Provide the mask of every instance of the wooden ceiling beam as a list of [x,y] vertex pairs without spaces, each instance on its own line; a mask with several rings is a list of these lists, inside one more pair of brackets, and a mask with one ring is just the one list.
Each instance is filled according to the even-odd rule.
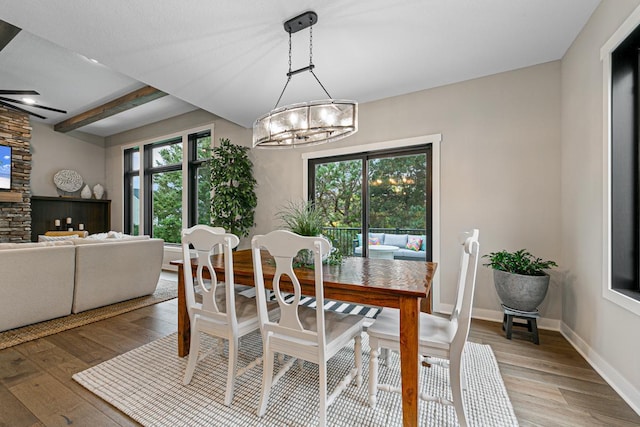
[[146,86],[116,99],[84,112],[54,125],[54,130],[58,132],[66,133],[79,128],[127,110],[144,104],[167,95],[168,94],[150,86]]

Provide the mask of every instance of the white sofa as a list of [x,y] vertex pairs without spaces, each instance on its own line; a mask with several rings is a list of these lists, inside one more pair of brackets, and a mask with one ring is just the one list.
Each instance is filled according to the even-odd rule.
[[73,301],[75,258],[75,248],[72,242],[64,241],[63,242],[35,243],[8,243],[0,244],[0,303],[0,331],[6,330],[70,314]]
[[76,313],[153,293],[159,280],[162,264],[164,243],[162,239],[151,239],[147,236],[139,236],[143,238],[93,240],[89,239],[73,239],[76,248],[75,257],[75,282],[72,312]]
[[141,236],[129,239],[108,239],[102,240],[76,239],[36,243],[12,243],[0,244],[0,294],[0,331],[6,330],[87,310],[154,293],[161,271],[163,252],[163,240]]

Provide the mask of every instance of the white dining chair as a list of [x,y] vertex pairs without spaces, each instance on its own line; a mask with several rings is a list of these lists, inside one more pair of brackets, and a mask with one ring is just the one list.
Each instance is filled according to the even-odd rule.
[[[225,233],[224,228],[198,225],[182,231],[182,252],[184,265],[188,266],[192,259],[192,252],[196,254],[197,269],[196,276],[198,292],[202,295],[202,302],[197,301],[192,271],[189,267],[184,269],[185,298],[190,320],[191,338],[189,357],[183,381],[186,386],[191,382],[197,363],[209,355],[209,353],[200,355],[201,349],[200,332],[223,340],[228,340],[228,364],[227,381],[224,404],[228,406],[232,403],[234,392],[235,378],[262,362],[260,357],[244,368],[237,370],[239,338],[260,329],[255,298],[242,296],[239,292],[248,287],[239,287],[234,284],[233,263],[233,250],[240,242],[236,235]],[[224,255],[225,281],[219,281],[211,262],[211,255],[220,249]],[[204,268],[210,272],[211,280],[206,280],[203,275]],[[277,309],[276,303],[271,303],[268,309]],[[223,345],[219,349],[223,354]]]
[[[462,358],[469,331],[477,268],[479,247],[478,236],[480,231],[476,229],[464,234],[462,241],[460,267],[457,286],[457,296],[453,311],[449,318],[423,313],[419,317],[419,353],[424,356],[427,362],[449,368],[449,376],[452,399],[420,393],[420,399],[454,406],[458,422],[463,427],[467,425],[467,419],[462,392],[465,385]],[[400,351],[400,341],[399,334],[400,326],[398,310],[385,308],[367,330],[370,348],[369,401],[372,407],[376,406],[378,390],[397,392],[401,392],[401,387],[378,383],[378,360],[381,349]],[[387,363],[391,360],[387,357]]]
[[[324,237],[305,237],[281,229],[265,235],[255,236],[252,240],[252,247],[256,289],[258,297],[258,306],[264,349],[264,365],[261,396],[257,414],[262,417],[266,411],[271,389],[293,364],[296,359],[312,362],[319,365],[319,426],[325,426],[327,417],[327,409],[338,395],[355,379],[359,387],[362,381],[361,339],[364,317],[333,312],[324,310],[324,301],[322,256],[330,250],[330,243]],[[301,285],[293,264],[293,259],[301,249],[313,251],[316,307],[311,308],[300,305],[302,294]],[[350,342],[355,339],[355,368],[349,371],[331,394],[327,397],[327,361]],[[280,317],[278,321],[268,320],[261,250],[266,250],[275,259],[275,274],[272,282],[274,295],[280,308]],[[291,356],[273,377],[275,352]],[[292,288],[284,292],[281,288],[284,276],[292,283]],[[294,297],[288,304],[284,298],[292,293]]]

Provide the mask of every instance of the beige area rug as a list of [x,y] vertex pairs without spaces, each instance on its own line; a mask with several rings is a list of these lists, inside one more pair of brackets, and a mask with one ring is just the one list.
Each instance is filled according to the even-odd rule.
[[[255,367],[237,380],[234,400],[230,408],[224,405],[227,359],[216,351],[198,364],[190,386],[181,385],[187,360],[179,358],[176,353],[176,335],[172,334],[76,374],[72,377],[83,386],[145,426],[304,426],[317,425],[318,393],[317,389],[318,373],[317,365],[305,363],[302,371],[296,363],[273,388],[265,417],[259,418],[256,414],[260,393],[262,366]],[[464,361],[468,374],[468,390],[464,392],[471,426],[518,426],[517,422],[494,356],[489,346],[469,342]],[[368,341],[365,333],[363,339],[364,381],[362,387],[348,386],[329,408],[327,424],[331,426],[402,426],[400,394],[378,392],[379,403],[375,410],[368,406],[367,388],[369,353]],[[452,426],[457,424],[453,408],[433,403],[420,402],[419,414],[421,426]],[[447,369],[434,367],[421,369],[420,389],[433,395],[449,396]],[[353,365],[354,356],[352,347],[343,349],[328,362],[330,393],[339,380]],[[245,366],[262,353],[261,336],[255,333],[241,339],[239,367]],[[393,353],[391,366],[380,365],[381,381],[399,385],[399,356]],[[212,348],[214,340],[205,337],[206,345]]]
[[160,279],[155,292],[150,295],[133,299],[99,308],[22,327],[2,332],[0,332],[0,350],[77,327],[109,318],[140,308],[172,299],[177,297],[177,282],[175,281]]

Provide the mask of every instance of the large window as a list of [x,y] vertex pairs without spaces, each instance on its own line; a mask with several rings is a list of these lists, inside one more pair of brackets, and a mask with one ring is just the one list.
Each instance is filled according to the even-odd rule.
[[211,152],[211,130],[205,129],[187,133],[129,148],[124,151],[124,229],[131,234],[147,234],[151,236],[164,239],[166,243],[179,243],[181,230],[192,225],[210,223],[210,210],[211,190],[209,182],[209,170],[206,162]]
[[324,232],[340,249],[345,256],[392,257],[397,259],[422,260],[432,260],[432,211],[431,164],[432,152],[430,144],[412,149],[373,152],[315,159],[309,161],[309,195],[326,220]]
[[640,175],[638,142],[640,126],[639,116],[640,88],[640,74],[639,69],[640,53],[640,29],[637,28],[630,36],[613,51],[611,59],[611,112],[612,116],[611,139],[611,234],[612,241],[611,254],[611,287],[617,291],[640,301],[640,262],[639,255],[640,229],[638,216],[640,211],[639,202],[640,186],[638,181]]
[[182,142],[181,138],[169,140],[146,145],[144,149],[144,166],[145,194],[145,234],[164,239],[168,243],[179,243],[182,226]]
[[125,207],[124,212],[124,232],[133,235],[140,235],[140,174],[140,152],[138,146],[124,151],[124,203]]
[[605,207],[603,218],[602,237],[604,243],[603,258],[603,297],[632,312],[640,315],[640,116],[640,13],[636,10],[616,31],[601,49],[604,82],[603,99],[605,108],[604,125],[603,199]]
[[189,226],[200,224],[210,224],[211,220],[211,210],[210,206],[211,198],[210,169],[206,162],[211,155],[211,131],[198,132],[188,135],[189,157],[189,205],[191,208],[189,214]]

